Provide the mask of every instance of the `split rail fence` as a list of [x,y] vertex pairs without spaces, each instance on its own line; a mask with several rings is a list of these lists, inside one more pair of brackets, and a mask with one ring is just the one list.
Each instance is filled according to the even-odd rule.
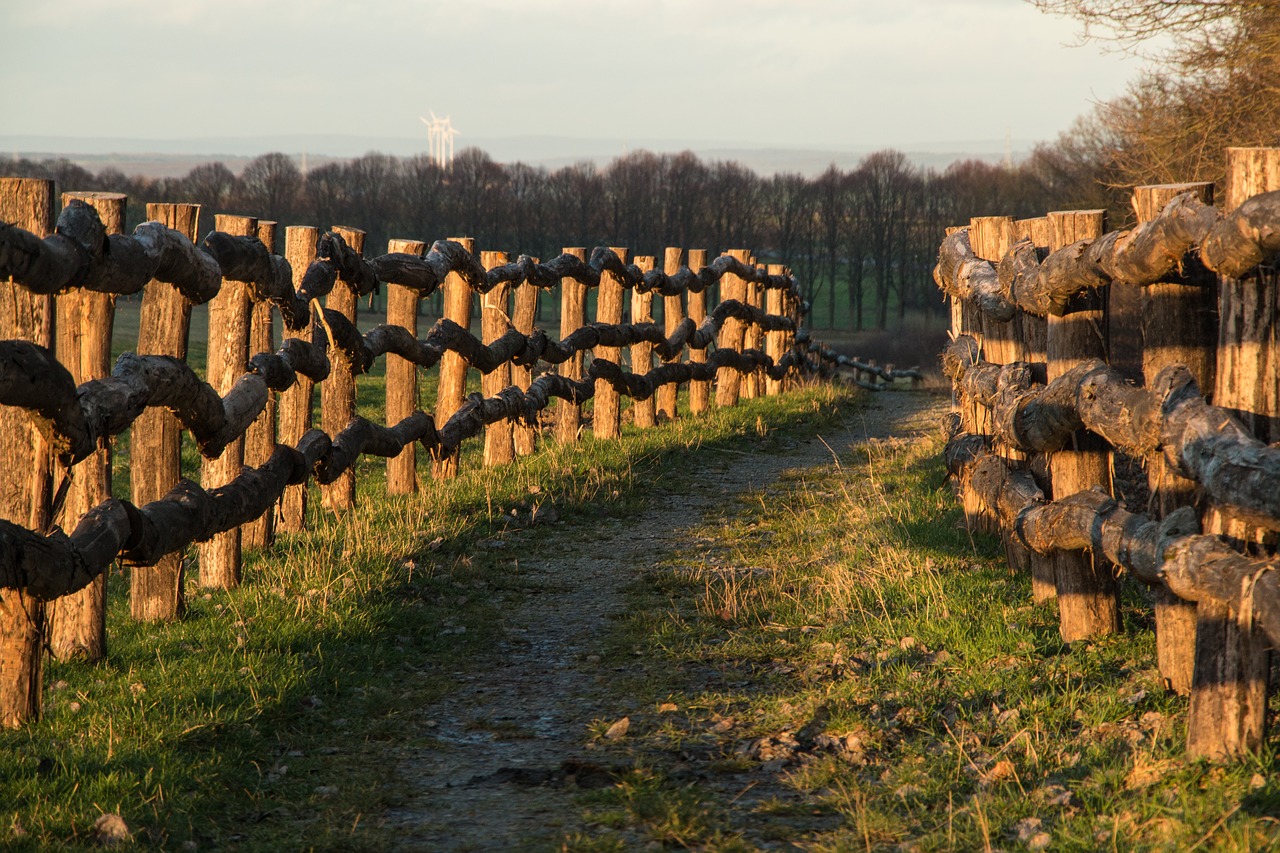
[[[1215,208],[1212,183],[1139,186],[1132,197],[1139,224],[1128,230],[1106,232],[1103,211],[1068,211],[1028,220],[986,216],[950,232],[942,244],[935,278],[952,303],[953,339],[944,355],[944,370],[953,380],[957,404],[946,454],[971,526],[1001,533],[1011,565],[1029,568],[1036,601],[1057,597],[1062,636],[1068,643],[1120,630],[1117,572],[1122,569],[1152,588],[1159,669],[1170,689],[1190,696],[1187,747],[1189,755],[1219,759],[1257,751],[1264,741],[1270,652],[1280,641],[1280,560],[1275,553],[1280,522],[1280,188],[1280,149],[1230,149],[1225,200]],[[1123,504],[1115,498],[1112,472],[1127,460],[1139,463],[1146,477]],[[1109,344],[1141,342],[1141,373],[1108,363]],[[1138,297],[1138,326],[1124,328],[1107,306]],[[1148,493],[1145,507],[1132,495]]]
[[[148,205],[149,221],[123,236],[124,197],[108,193],[67,193],[58,213],[49,180],[0,179],[0,398],[0,724],[14,726],[39,715],[41,653],[96,658],[105,654],[105,578],[115,560],[131,567],[131,615],[140,620],[178,619],[184,610],[184,551],[199,543],[199,583],[225,589],[240,583],[242,547],[269,545],[276,531],[299,531],[306,525],[307,480],[317,481],[325,507],[339,513],[355,506],[354,464],[361,454],[387,457],[387,492],[408,494],[419,488],[415,443],[429,451],[435,478],[456,476],[460,443],[483,432],[485,465],[501,464],[536,449],[541,414],[557,398],[557,440],[578,441],[585,401],[592,400],[591,429],[601,439],[620,435],[622,395],[631,398],[634,424],[643,427],[676,415],[677,386],[687,384],[692,414],[748,397],[777,394],[799,373],[818,369],[796,337],[803,309],[798,286],[784,266],[758,266],[746,249],[708,261],[704,251],[667,249],[662,266],[620,248],[570,249],[549,262],[475,250],[472,240],[392,241],[387,254],[365,259],[361,230],[286,228],[284,256],[276,254],[277,224],[245,216],[217,216],[216,229],[196,243],[197,205]],[[386,356],[386,425],[355,416],[355,378]],[[142,292],[138,350],[110,360],[114,298]],[[208,302],[209,326],[205,379],[186,364],[191,306]],[[111,438],[130,432],[131,499],[111,496]],[[387,284],[387,321],[362,334],[357,327],[357,300]],[[562,307],[558,340],[533,326],[539,291],[558,288]],[[440,290],[445,316],[420,339],[417,301]],[[183,477],[179,447],[185,430],[203,455],[199,484]],[[440,367],[434,413],[418,408],[419,370]],[[482,338],[470,334],[473,299],[481,299]],[[465,396],[467,370],[483,374],[482,393]],[[597,289],[595,322],[586,322],[587,289]],[[319,429],[310,423],[316,386],[321,400]],[[664,299],[664,325],[653,323],[654,298]],[[708,289],[718,282],[721,302],[708,307]],[[630,290],[630,319],[624,319],[624,297]]]

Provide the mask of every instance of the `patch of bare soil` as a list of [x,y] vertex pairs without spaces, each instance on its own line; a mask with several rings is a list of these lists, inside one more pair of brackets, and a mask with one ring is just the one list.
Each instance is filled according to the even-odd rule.
[[462,676],[463,686],[427,712],[425,728],[416,734],[431,745],[411,750],[401,766],[387,769],[398,776],[405,793],[404,804],[383,818],[400,837],[400,849],[442,851],[558,849],[562,836],[581,829],[573,797],[583,790],[611,785],[614,772],[630,765],[611,766],[607,749],[598,748],[604,731],[618,738],[626,720],[644,710],[630,697],[611,692],[611,682],[622,675],[601,662],[601,649],[613,621],[625,613],[627,584],[681,546],[681,532],[699,523],[705,511],[724,507],[726,497],[769,486],[785,470],[830,464],[834,454],[867,439],[916,436],[937,429],[946,398],[923,392],[888,392],[874,395],[840,427],[797,444],[784,453],[702,451],[695,463],[709,472],[704,487],[655,500],[642,519],[560,528],[564,535],[542,553],[520,561],[520,571],[534,581],[533,594],[509,615],[508,638],[477,673]]

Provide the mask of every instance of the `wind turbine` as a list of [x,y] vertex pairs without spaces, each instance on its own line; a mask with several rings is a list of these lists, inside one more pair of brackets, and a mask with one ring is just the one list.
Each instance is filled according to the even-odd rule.
[[442,118],[436,116],[433,111],[429,111],[431,119],[420,116],[420,120],[428,127],[428,157],[443,169],[448,167],[452,162],[454,151],[453,138],[458,135],[458,131],[453,127],[449,116]]

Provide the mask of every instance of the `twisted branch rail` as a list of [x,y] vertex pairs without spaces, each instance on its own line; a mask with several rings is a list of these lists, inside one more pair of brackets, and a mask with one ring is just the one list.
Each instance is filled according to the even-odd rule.
[[1197,259],[1208,269],[1229,278],[1241,278],[1263,263],[1274,263],[1280,254],[1280,190],[1251,197],[1229,215],[1200,201],[1193,192],[1184,193],[1171,200],[1157,217],[1130,230],[1110,232],[1094,240],[1081,240],[1041,258],[1034,244],[1027,239],[1014,244],[997,264],[975,257],[966,227],[957,230],[943,240],[934,274],[938,286],[950,296],[975,304],[996,321],[1010,321],[1017,307],[1036,316],[1064,315],[1073,296],[1115,281],[1142,286],[1162,281],[1176,268],[1181,269],[1188,254],[1198,245]]
[[985,437],[960,434],[956,420],[946,450],[948,470],[968,484],[1022,542],[1038,553],[1093,549],[1149,585],[1164,585],[1184,600],[1225,604],[1263,629],[1273,644],[1280,645],[1280,570],[1280,558],[1258,559],[1239,554],[1217,536],[1201,535],[1193,508],[1181,508],[1160,521],[1126,511],[1110,496],[1096,488],[1056,501],[1047,501],[1030,473],[989,452]]
[[1280,530],[1280,447],[1267,445],[1256,439],[1229,412],[1206,403],[1186,366],[1173,365],[1162,370],[1148,388],[1137,388],[1100,360],[1086,361],[1044,386],[1033,381],[1029,364],[1021,363],[1000,366],[981,361],[977,342],[969,335],[961,335],[944,351],[943,368],[966,396],[992,409],[995,435],[1017,449],[1028,451],[1057,451],[1066,445],[1072,433],[1086,427],[1126,453],[1142,457],[1161,451],[1177,474],[1199,483],[1216,503],[1251,524]]
[[627,264],[605,247],[596,247],[587,263],[567,254],[541,264],[524,255],[511,263],[488,271],[459,242],[438,240],[424,256],[393,252],[367,260],[360,257],[334,232],[326,232],[297,292],[293,291],[291,267],[283,257],[272,254],[256,239],[212,231],[198,247],[180,233],[155,222],[142,223],[131,236],[107,235],[95,209],[80,200],[73,200],[60,213],[54,233],[43,239],[12,225],[0,223],[0,278],[9,277],[31,292],[46,294],[76,288],[121,294],[138,293],[151,279],[172,283],[192,303],[206,302],[218,292],[222,278],[249,283],[252,299],[277,305],[289,329],[305,328],[311,301],[329,292],[339,276],[361,295],[376,291],[379,281],[404,285],[425,296],[437,290],[450,272],[457,273],[472,288],[483,293],[504,282],[551,288],[567,276],[594,288],[605,271],[616,274],[625,287],[669,295],[700,291],[730,273],[769,289],[782,289],[799,296],[799,288],[792,276],[769,274],[725,255],[695,273],[684,267],[672,275]]
[[[122,354],[109,378],[76,386],[71,375],[47,349],[22,341],[0,341],[0,404],[27,409],[55,451],[68,466],[94,452],[99,439],[124,432],[147,407],[167,407],[194,436],[203,456],[215,458],[254,421],[265,406],[269,390],[282,391],[294,385],[298,372],[319,383],[328,375],[330,365],[324,341],[288,338],[276,354],[260,353],[250,360],[250,369],[223,398],[185,363],[172,357]],[[665,358],[676,355],[687,345],[700,350],[709,345],[728,316],[755,322],[768,330],[794,328],[790,318],[776,317],[735,301],[724,302],[698,327],[687,318],[669,339],[656,324],[592,324],[555,343],[540,330],[528,337],[513,329],[488,347],[455,322],[440,320],[424,340],[417,340],[402,327],[382,325],[363,335],[338,311],[323,311],[324,327],[337,352],[363,374],[376,357],[392,352],[426,368],[436,365],[445,351],[458,352],[475,368],[487,374],[508,361],[527,366],[541,360],[555,364],[598,345],[625,346],[640,340],[651,341]]]
[[551,373],[537,378],[526,392],[513,386],[488,399],[476,393],[438,430],[431,415],[419,410],[390,428],[357,417],[332,439],[320,430],[309,430],[295,448],[278,446],[263,466],[245,469],[230,484],[208,491],[185,479],[164,497],[140,508],[124,500],[108,499],[85,515],[70,536],[58,530],[46,537],[0,520],[0,589],[23,589],[41,600],[51,600],[85,587],[118,557],[133,565],[151,565],[166,555],[257,518],[279,499],[286,486],[301,484],[311,475],[320,483],[333,482],[363,454],[392,457],[414,442],[421,442],[430,453],[443,456],[499,419],[517,418],[532,423],[555,396],[581,403],[593,397],[596,379],[604,379],[621,393],[644,400],[663,384],[710,378],[724,365],[742,371],[765,368],[771,377],[781,379],[797,361],[791,353],[775,365],[770,357],[755,349],[740,353],[720,349],[703,364],[666,364],[637,376],[606,360],[594,360],[588,375],[578,382]]

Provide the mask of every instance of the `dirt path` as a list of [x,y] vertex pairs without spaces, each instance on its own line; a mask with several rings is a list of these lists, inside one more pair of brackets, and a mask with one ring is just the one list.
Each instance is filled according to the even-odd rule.
[[519,566],[534,581],[534,594],[510,616],[509,639],[493,656],[484,674],[466,676],[465,685],[431,710],[428,735],[437,741],[433,748],[416,749],[398,770],[409,795],[405,804],[385,818],[402,835],[401,849],[440,851],[556,849],[563,834],[579,829],[573,797],[583,789],[610,784],[611,776],[588,745],[592,728],[642,711],[627,697],[609,692],[612,671],[599,660],[600,646],[625,606],[624,587],[651,563],[662,560],[680,540],[670,533],[698,524],[705,513],[732,495],[769,486],[784,470],[830,464],[833,454],[868,438],[908,437],[936,429],[946,400],[932,393],[895,392],[875,395],[843,425],[778,454],[704,452],[698,462],[711,470],[710,487],[667,497],[646,514],[644,525],[613,520],[591,528],[564,528],[565,540]]

